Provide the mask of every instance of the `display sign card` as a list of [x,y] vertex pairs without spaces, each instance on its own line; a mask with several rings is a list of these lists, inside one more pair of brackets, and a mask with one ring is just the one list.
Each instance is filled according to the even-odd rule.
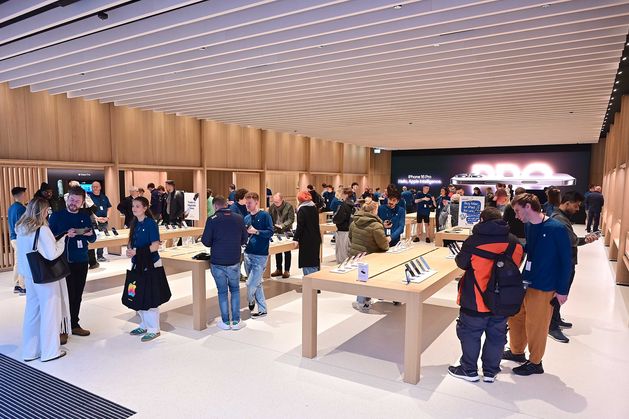
[[199,221],[199,193],[184,192],[184,198],[185,210],[184,214],[186,220],[192,220]]
[[480,215],[484,208],[485,198],[481,196],[460,196],[460,203],[458,226],[465,227],[470,227],[476,224],[480,221]]

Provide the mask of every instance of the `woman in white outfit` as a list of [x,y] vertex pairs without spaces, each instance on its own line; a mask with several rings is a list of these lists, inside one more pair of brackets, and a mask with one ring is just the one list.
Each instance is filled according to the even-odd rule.
[[62,290],[66,289],[65,279],[45,284],[34,284],[27,257],[32,250],[36,232],[40,231],[36,250],[45,258],[52,261],[63,253],[65,245],[65,235],[57,241],[47,224],[49,205],[48,201],[42,198],[34,198],[27,206],[26,211],[16,224],[17,242],[17,258],[19,273],[24,277],[26,286],[29,291],[27,294],[23,330],[23,359],[27,362],[40,358],[43,362],[61,358],[67,353],[60,349],[60,335],[64,321],[63,312],[68,313],[67,303],[67,296],[64,301]]

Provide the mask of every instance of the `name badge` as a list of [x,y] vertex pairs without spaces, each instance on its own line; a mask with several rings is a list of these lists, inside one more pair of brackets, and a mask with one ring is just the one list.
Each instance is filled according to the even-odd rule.
[[103,211],[104,210],[103,206],[100,206],[100,210]]
[[81,249],[83,248],[83,244],[82,240],[77,240],[77,248]]
[[525,270],[527,271],[531,271],[531,266],[532,262],[531,261],[527,261],[525,265]]

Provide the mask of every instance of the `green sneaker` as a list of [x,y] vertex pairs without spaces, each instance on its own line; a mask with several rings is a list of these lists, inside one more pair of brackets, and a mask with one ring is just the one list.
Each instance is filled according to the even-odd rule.
[[130,332],[130,335],[136,336],[140,335],[144,335],[147,331],[148,330],[138,327]]
[[231,329],[234,330],[239,330],[247,326],[245,322],[241,320],[242,321],[235,322],[237,321],[233,321],[232,324]]
[[160,335],[159,331],[158,333],[146,333],[141,339],[142,342],[147,342],[151,341],[160,336]]

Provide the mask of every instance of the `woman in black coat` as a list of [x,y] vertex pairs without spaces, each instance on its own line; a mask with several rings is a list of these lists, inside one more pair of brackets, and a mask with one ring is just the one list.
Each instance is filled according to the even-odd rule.
[[297,211],[297,227],[295,232],[294,239],[299,244],[299,267],[303,269],[303,274],[306,275],[319,271],[320,267],[320,253],[321,237],[319,225],[319,214],[316,206],[313,202],[310,192],[299,192],[298,197],[299,205]]

